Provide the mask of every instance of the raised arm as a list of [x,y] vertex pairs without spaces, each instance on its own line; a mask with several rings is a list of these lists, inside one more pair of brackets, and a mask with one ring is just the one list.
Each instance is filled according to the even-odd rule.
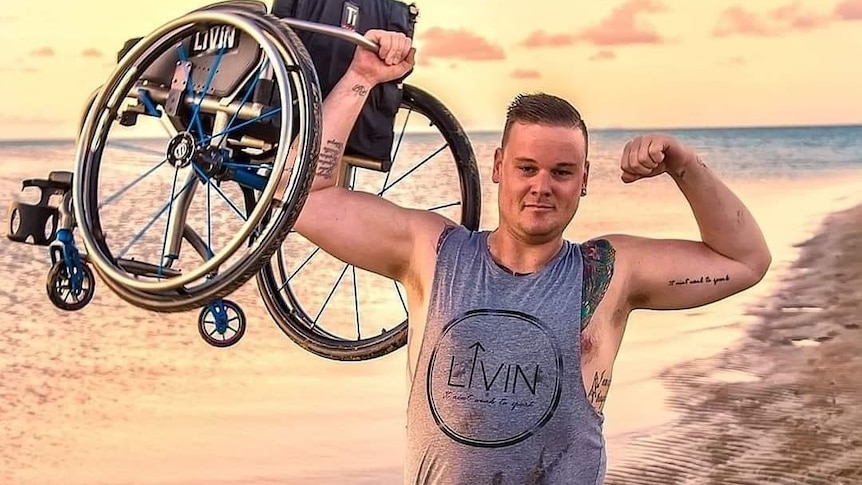
[[654,239],[620,235],[606,236],[614,247],[618,277],[622,277],[631,308],[664,309],[679,309],[695,307],[714,302],[749,288],[761,280],[771,263],[771,256],[759,226],[746,206],[715,174],[693,150],[671,137],[663,135],[650,135],[636,138],[626,145],[621,160],[622,180],[627,183],[665,173],[671,177],[689,202],[701,234],[701,241]]
[[346,142],[370,91],[377,84],[400,78],[412,68],[414,52],[409,38],[399,33],[371,30],[365,36],[381,46],[377,54],[357,47],[351,66],[323,102],[321,148],[312,189],[295,225],[296,231],[331,255],[356,266],[402,282],[409,277],[410,264],[423,251],[417,251],[417,244],[435,237],[448,221],[435,213],[402,208],[374,194],[350,190],[336,185]]

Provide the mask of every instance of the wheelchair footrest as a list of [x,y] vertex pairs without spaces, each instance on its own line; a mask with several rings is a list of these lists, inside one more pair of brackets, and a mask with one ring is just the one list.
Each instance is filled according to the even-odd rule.
[[7,238],[15,242],[26,243],[42,246],[48,246],[55,238],[59,222],[59,209],[50,205],[30,204],[18,201],[11,201],[8,213],[8,227]]
[[71,190],[72,186],[72,173],[63,171],[51,171],[47,179],[30,179],[24,180],[22,184],[25,189],[29,187],[36,187],[42,190],[43,194],[62,194]]

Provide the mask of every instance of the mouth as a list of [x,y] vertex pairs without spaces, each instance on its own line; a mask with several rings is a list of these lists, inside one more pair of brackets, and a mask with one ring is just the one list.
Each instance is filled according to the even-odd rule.
[[523,209],[542,210],[552,210],[555,208],[554,207],[550,205],[534,204],[525,204]]

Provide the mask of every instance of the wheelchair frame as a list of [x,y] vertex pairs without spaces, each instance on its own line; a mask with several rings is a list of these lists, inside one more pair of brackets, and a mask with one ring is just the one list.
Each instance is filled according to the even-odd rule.
[[[39,202],[35,205],[13,200],[9,210],[10,225],[7,236],[11,241],[48,247],[52,265],[47,277],[46,288],[50,300],[58,308],[69,311],[79,311],[92,300],[95,289],[95,278],[89,264],[97,267],[104,282],[124,299],[130,301],[123,293],[126,289],[105,277],[104,270],[88,254],[79,250],[74,241],[73,231],[78,225],[81,212],[79,200],[75,200],[73,186],[80,181],[80,172],[52,171],[46,179],[29,179],[22,182],[23,188],[38,187],[42,192]],[[204,304],[189,305],[179,311],[201,306],[198,322],[201,337],[214,347],[225,347],[235,344],[245,333],[246,318],[239,305],[221,296]],[[211,252],[207,244],[185,222],[184,215],[191,201],[192,191],[184,191],[177,199],[179,210],[170,214],[166,242],[172,253],[177,251],[184,238],[207,263],[189,278],[204,275],[218,268],[218,264],[209,259]],[[215,116],[210,142],[215,140],[231,121],[260,119],[264,112],[233,99],[225,105],[209,98],[202,92],[197,108]],[[356,32],[324,24],[291,18],[278,18],[279,22],[292,28],[330,36],[376,52],[377,45]],[[462,183],[469,181],[467,189],[462,186],[462,196],[470,191],[469,213],[465,217],[466,225],[477,229],[479,216],[478,176],[471,147],[466,140],[466,159],[458,168]],[[130,110],[132,116],[153,114],[155,103],[165,106],[182,102],[192,105],[197,101],[194,96],[183,95],[180,101],[171,89],[152,85],[139,98],[142,102]],[[343,158],[335,184],[346,187],[352,170],[363,168],[383,172],[390,169],[384,161],[348,155]],[[384,355],[405,345],[406,326],[382,352],[378,350],[363,356],[342,352],[335,355],[300,343],[300,338],[288,333],[294,341],[316,354],[340,360],[359,360]],[[93,106],[111,92],[103,86],[93,91],[83,112],[79,129],[78,154],[80,158],[83,143],[80,137],[94,122]],[[233,338],[226,340],[214,339],[203,325],[211,315],[215,318],[215,333],[224,334],[229,327],[228,311],[234,311],[238,327]],[[256,4],[260,2],[227,0],[195,11],[209,11],[217,19],[219,14],[211,11],[221,7],[242,9],[241,4]],[[138,46],[127,43],[123,59],[133,58],[141,53]],[[65,284],[76,301],[70,304],[59,295],[58,289]],[[161,31],[169,31],[171,27],[189,19],[193,12],[162,26]],[[127,261],[128,267],[144,273],[151,270],[146,264]],[[460,126],[446,110],[451,120],[449,129],[466,139]],[[282,179],[270,189],[274,201],[283,202],[274,195],[282,189]],[[243,243],[246,235],[238,235],[232,242],[234,249]],[[193,187],[197,176],[192,172],[185,181]],[[50,198],[61,195],[61,202],[56,206],[50,205]],[[165,270],[164,276],[177,276],[169,266]],[[49,220],[53,221],[52,232],[44,234]],[[168,119],[165,126],[178,132],[177,127]],[[249,25],[253,23],[247,10],[242,10]],[[169,150],[181,151],[182,145],[169,146]],[[267,149],[267,147],[251,144],[248,148]],[[14,228],[16,216],[20,221],[20,227]],[[147,290],[146,283],[134,289]],[[84,247],[94,244],[85,238]],[[290,125],[293,120],[284,120]]]

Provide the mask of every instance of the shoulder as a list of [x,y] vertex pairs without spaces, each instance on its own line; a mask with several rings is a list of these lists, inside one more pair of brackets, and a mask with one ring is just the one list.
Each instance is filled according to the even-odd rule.
[[583,272],[582,303],[581,313],[582,319],[582,328],[588,324],[595,312],[597,307],[603,300],[613,279],[616,262],[616,251],[613,241],[613,237],[606,237],[602,236],[588,240],[579,244],[581,255]]
[[613,236],[603,236],[587,240],[580,244],[581,256],[584,261],[593,264],[613,265],[616,254],[616,249],[613,242]]

